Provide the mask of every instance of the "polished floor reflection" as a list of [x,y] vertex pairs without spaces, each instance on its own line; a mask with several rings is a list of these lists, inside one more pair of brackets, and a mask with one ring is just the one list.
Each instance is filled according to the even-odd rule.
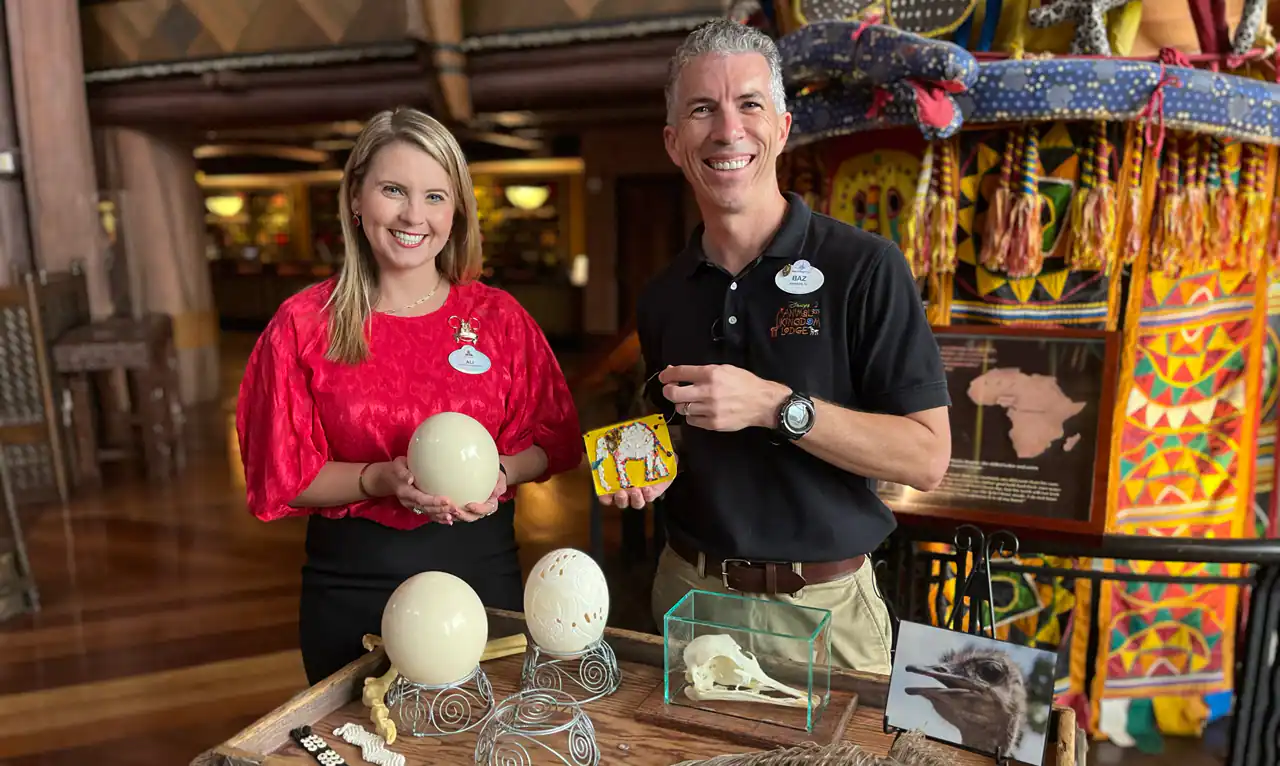
[[[243,479],[231,424],[236,388],[253,337],[229,335],[223,337],[223,401],[192,413],[188,471],[169,485],[147,485],[138,466],[123,464],[100,492],[78,495],[68,507],[37,509],[24,513],[25,529],[44,608],[40,613],[0,622],[0,766],[184,764],[306,687],[297,648],[297,605],[304,525],[300,518],[263,525],[248,515],[243,500]],[[589,540],[590,482],[584,468],[542,484],[520,489],[517,532],[526,569],[547,550],[565,545],[586,548]],[[632,627],[646,618],[645,567],[608,566],[616,621]],[[1204,755],[1201,744],[1171,745],[1163,758],[1095,746],[1090,763],[1205,766],[1221,761]],[[607,514],[606,548],[616,555],[619,544],[616,520]],[[584,424],[596,425],[584,407]]]

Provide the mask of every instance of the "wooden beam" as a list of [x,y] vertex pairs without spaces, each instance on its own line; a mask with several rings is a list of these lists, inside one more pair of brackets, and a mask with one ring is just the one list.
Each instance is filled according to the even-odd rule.
[[[431,63],[420,57],[416,60],[382,61],[327,67],[210,72],[203,75],[93,83],[88,86],[90,114],[94,124],[212,130],[267,124],[287,125],[347,119],[365,119],[378,110],[404,104],[432,110],[441,101]],[[532,109],[573,110],[580,120],[590,120],[593,113],[642,103],[660,107],[669,58],[683,37],[665,36],[644,39],[522,50],[471,54],[467,59],[472,102],[475,112]]]
[[287,125],[367,118],[379,110],[400,105],[430,108],[434,86],[428,76],[416,65],[390,67],[369,65],[365,72],[356,72],[357,66],[335,70],[296,70],[292,72],[240,73],[234,90],[221,87],[204,77],[187,77],[161,82],[127,82],[89,88],[89,114],[95,125],[178,128],[193,127],[210,130],[270,124]]

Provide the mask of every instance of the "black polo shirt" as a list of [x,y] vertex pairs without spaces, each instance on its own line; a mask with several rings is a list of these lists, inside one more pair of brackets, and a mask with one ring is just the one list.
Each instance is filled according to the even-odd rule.
[[[701,246],[702,226],[696,228],[686,249],[644,289],[637,306],[637,322],[651,401],[672,425],[683,422],[653,376],[669,365],[731,364],[820,400],[863,411],[900,415],[950,405],[943,365],[915,282],[900,250],[890,241],[811,210],[798,195],[786,193],[790,209],[766,251],[736,277],[706,258]],[[735,432],[718,432],[685,425],[681,430],[678,476],[664,496],[670,534],[713,556],[799,562],[840,560],[873,551],[896,526],[891,512],[877,496],[874,480],[840,470],[791,443],[781,442],[771,429],[753,427]]]

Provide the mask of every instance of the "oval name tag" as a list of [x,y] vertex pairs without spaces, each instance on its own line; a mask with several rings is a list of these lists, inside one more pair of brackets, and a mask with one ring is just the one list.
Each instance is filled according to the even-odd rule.
[[822,287],[825,278],[822,272],[805,260],[801,259],[791,264],[785,265],[778,273],[775,278],[775,282],[779,289],[790,294],[801,295],[813,292]]
[[454,369],[467,374],[480,374],[489,370],[491,366],[491,361],[486,355],[469,344],[456,349],[448,357],[448,361]]

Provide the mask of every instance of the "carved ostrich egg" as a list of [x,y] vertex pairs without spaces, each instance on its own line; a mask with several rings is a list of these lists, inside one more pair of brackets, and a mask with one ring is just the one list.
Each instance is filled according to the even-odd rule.
[[589,555],[576,549],[564,548],[549,552],[535,564],[526,583],[524,594],[524,609],[527,626],[534,641],[541,649],[552,654],[572,654],[580,652],[602,637],[608,616],[610,600],[607,582],[599,566]]
[[443,412],[427,418],[415,430],[407,451],[406,462],[418,488],[426,494],[447,497],[456,507],[461,508],[470,503],[483,503],[488,500],[498,481],[500,466],[496,444],[486,428],[470,416],[455,412]]
[[426,685],[445,685],[461,681],[476,668],[484,651],[488,637],[487,613],[477,593],[462,579],[444,572],[428,571],[413,576],[403,582],[392,594],[382,614],[381,635],[389,660],[408,681]]

